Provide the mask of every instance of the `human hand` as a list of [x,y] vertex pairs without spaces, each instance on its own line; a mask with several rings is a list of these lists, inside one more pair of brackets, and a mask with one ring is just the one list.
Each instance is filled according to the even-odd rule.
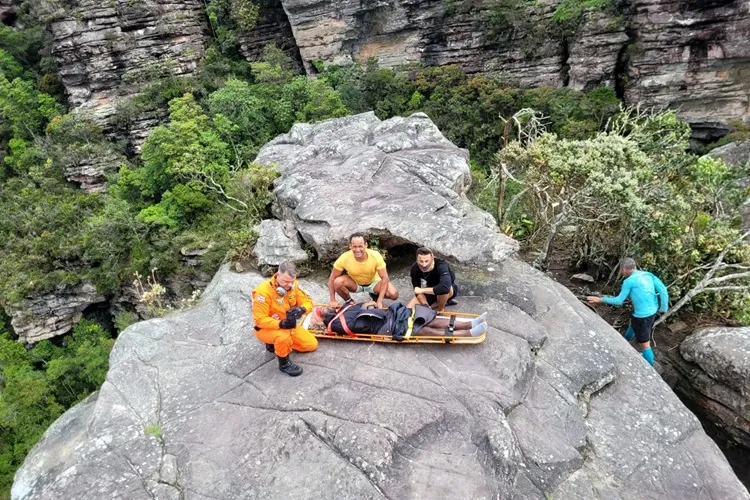
[[329,306],[337,309],[339,308],[339,304],[337,300],[334,299],[329,302]]
[[279,327],[282,329],[292,329],[296,327],[296,318],[291,317],[287,317],[279,322]]
[[594,304],[602,303],[602,301],[601,297],[593,296],[587,296],[586,298],[589,303]]
[[287,312],[287,318],[292,317],[296,319],[302,318],[306,312],[307,312],[305,308],[300,306],[295,306],[288,310]]
[[421,287],[416,287],[415,286],[414,291],[415,296],[423,293],[423,291]]
[[380,309],[384,308],[383,307],[383,304],[381,300],[377,300],[379,301],[376,301],[376,307]]

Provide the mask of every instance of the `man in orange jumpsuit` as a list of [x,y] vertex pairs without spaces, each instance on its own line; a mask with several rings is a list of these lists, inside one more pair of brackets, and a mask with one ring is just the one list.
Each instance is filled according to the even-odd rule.
[[299,376],[302,372],[302,368],[292,362],[288,357],[292,349],[301,352],[315,351],[318,344],[317,339],[306,329],[297,325],[297,320],[312,309],[312,300],[305,291],[301,289],[296,279],[297,273],[296,266],[291,262],[285,262],[280,265],[277,273],[272,277],[258,286],[252,293],[255,334],[258,339],[265,343],[268,351],[275,353],[279,361],[279,370],[291,376]]

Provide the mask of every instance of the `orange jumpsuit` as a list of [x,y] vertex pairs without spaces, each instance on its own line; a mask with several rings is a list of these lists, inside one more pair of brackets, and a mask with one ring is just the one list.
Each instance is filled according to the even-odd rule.
[[295,306],[304,307],[309,313],[312,309],[312,301],[306,292],[299,287],[299,283],[295,280],[293,286],[283,297],[278,294],[273,276],[252,291],[253,306],[253,315],[255,326],[255,335],[262,342],[274,345],[275,354],[281,357],[286,357],[292,349],[301,352],[307,352],[315,350],[318,344],[317,339],[306,329],[300,326],[290,329],[280,329],[279,324],[280,320],[285,319],[287,311]]

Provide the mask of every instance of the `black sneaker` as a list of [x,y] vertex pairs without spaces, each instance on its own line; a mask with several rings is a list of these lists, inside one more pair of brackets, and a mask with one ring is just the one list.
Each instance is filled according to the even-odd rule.
[[460,304],[454,299],[449,299],[446,304],[447,305],[452,306]]

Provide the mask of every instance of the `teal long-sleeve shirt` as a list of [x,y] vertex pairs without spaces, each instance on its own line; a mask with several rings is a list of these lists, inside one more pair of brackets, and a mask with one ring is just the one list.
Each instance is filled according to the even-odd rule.
[[636,270],[627,278],[623,282],[620,294],[616,297],[605,296],[601,298],[603,303],[620,307],[629,296],[634,306],[633,316],[639,318],[649,317],[659,311],[666,312],[668,308],[668,292],[666,287],[661,280],[650,272]]

